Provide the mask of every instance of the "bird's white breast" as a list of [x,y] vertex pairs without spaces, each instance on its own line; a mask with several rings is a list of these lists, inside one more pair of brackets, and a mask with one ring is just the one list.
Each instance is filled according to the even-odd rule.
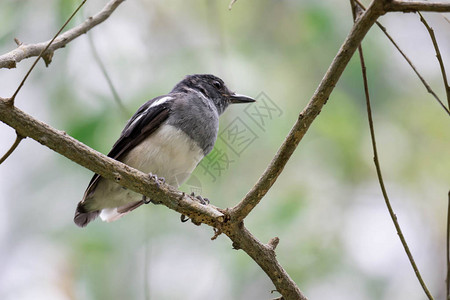
[[[187,135],[182,131],[170,125],[164,124],[127,154],[122,161],[132,167],[146,173],[151,173],[160,177],[164,177],[167,183],[173,186],[178,187],[186,180],[197,165],[204,156],[202,149]],[[102,180],[97,187],[94,196],[97,209],[120,207],[134,201],[138,201],[142,199],[142,195],[121,187],[120,185],[108,180]]]
[[182,184],[204,156],[201,148],[187,135],[183,131],[178,129],[173,126],[165,124],[163,125],[145,140],[135,147],[124,157],[123,162],[146,173],[152,173],[160,177],[164,177],[167,183],[176,187]]

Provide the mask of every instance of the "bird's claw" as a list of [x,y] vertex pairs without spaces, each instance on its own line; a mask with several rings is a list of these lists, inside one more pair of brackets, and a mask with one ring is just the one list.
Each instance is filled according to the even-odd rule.
[[189,219],[189,218],[182,214],[180,217],[181,222],[184,223],[188,221]]
[[151,199],[146,197],[147,196],[143,196],[141,201],[145,204],[149,204],[149,203],[153,201]]
[[202,196],[198,195],[196,196],[193,191],[190,195],[193,197],[194,197],[199,200],[201,204],[205,205],[210,204],[210,202],[208,198],[203,198]]
[[164,184],[165,184],[165,178],[163,177],[159,177],[155,174],[149,173],[150,178],[155,181],[156,184],[159,189],[160,187],[160,182]]

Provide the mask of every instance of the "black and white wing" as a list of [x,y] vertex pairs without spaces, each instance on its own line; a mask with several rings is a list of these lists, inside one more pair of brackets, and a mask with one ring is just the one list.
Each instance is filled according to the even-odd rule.
[[[157,97],[143,104],[127,123],[120,136],[108,154],[108,156],[120,161],[128,152],[144,140],[156,130],[160,127],[163,122],[169,117],[173,101],[173,97],[167,95],[163,96]],[[74,220],[76,224],[82,227],[86,226],[90,221],[96,218],[99,212],[97,211],[89,211],[84,205],[87,198],[94,193],[99,181],[102,177],[98,174],[94,174],[84,194],[83,198],[78,204]]]

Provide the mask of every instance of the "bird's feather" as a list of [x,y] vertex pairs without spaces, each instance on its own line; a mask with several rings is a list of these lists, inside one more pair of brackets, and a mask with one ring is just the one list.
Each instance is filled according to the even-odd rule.
[[[139,108],[137,112],[128,121],[119,138],[113,146],[108,155],[110,157],[120,161],[128,152],[144,140],[156,130],[160,127],[163,122],[169,117],[170,112],[171,100],[171,96],[159,96],[147,102]],[[100,211],[89,211],[84,205],[87,199],[94,193],[97,186],[102,177],[98,174],[94,174],[84,194],[83,198],[78,205],[76,211],[74,220],[76,224],[82,227],[86,226],[90,221],[94,219],[99,215]]]

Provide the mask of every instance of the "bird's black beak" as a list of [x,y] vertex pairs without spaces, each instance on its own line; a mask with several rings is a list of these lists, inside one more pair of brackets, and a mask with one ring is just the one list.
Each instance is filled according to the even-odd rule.
[[246,103],[255,102],[256,100],[248,96],[237,94],[233,93],[235,94],[231,94],[229,98],[231,104],[238,103]]

